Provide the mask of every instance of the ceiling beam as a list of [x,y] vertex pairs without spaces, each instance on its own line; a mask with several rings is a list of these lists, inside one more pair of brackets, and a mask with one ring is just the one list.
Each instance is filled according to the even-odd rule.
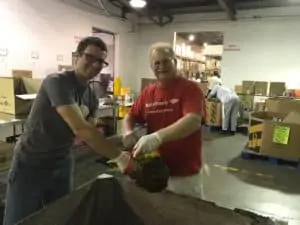
[[221,6],[224,11],[226,11],[227,14],[230,20],[236,20],[236,11],[234,3],[234,0],[218,0],[219,5]]
[[277,7],[294,6],[299,6],[300,4],[300,2],[299,1],[283,0],[265,0],[263,1],[257,1],[241,2],[236,2],[236,8],[241,9],[261,8],[273,7]]

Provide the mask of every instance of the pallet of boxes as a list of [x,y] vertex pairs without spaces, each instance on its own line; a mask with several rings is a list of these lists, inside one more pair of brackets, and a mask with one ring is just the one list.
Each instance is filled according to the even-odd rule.
[[243,152],[242,156],[249,158],[248,156],[255,154],[259,156],[263,156],[268,158],[272,161],[284,160],[290,162],[299,162],[300,156],[300,141],[299,137],[300,129],[300,99],[280,97],[274,97],[266,100],[266,111],[256,112],[251,113],[249,124],[249,139],[246,148]]
[[255,81],[242,81],[242,85],[235,85],[235,91],[238,95],[240,100],[240,112],[239,110],[240,117],[238,123],[240,125],[246,123],[248,126],[249,117],[252,112],[256,112],[265,111],[266,107],[266,100],[270,97],[278,96],[282,96],[285,90],[285,82],[277,82]]
[[[41,80],[32,78],[32,71],[20,70],[13,70],[12,76],[8,77],[0,77],[0,129],[2,129],[3,133],[9,132],[7,135],[12,138],[22,133],[22,129],[23,125],[21,121],[25,121],[26,116],[30,113],[32,103],[41,84]],[[0,144],[0,171],[8,169],[13,155],[13,143],[6,142],[7,137],[3,137],[0,139],[4,138]]]
[[244,81],[243,80],[242,85],[236,85],[235,87],[235,91],[238,95],[240,100],[242,113],[239,113],[244,115],[244,117],[242,118],[248,119],[249,117],[249,113],[253,111],[263,111],[265,107],[264,101],[260,99],[262,99],[267,98],[268,84],[268,82],[260,81]]

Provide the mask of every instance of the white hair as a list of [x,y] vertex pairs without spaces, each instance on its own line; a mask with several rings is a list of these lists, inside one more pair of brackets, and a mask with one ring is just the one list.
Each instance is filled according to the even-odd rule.
[[149,54],[150,58],[152,54],[154,51],[162,51],[167,53],[173,58],[177,57],[176,56],[175,52],[171,44],[170,44],[166,42],[159,42],[155,43],[150,46]]

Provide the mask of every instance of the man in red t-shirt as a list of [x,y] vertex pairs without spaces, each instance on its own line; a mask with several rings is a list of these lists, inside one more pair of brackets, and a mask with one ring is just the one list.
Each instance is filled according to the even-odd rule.
[[[124,129],[123,141],[125,145],[135,144],[134,149],[134,157],[142,152],[146,152],[158,150],[163,160],[170,169],[171,175],[168,186],[168,190],[180,194],[197,197],[201,197],[202,184],[201,179],[202,155],[201,149],[202,145],[201,130],[201,123],[204,116],[204,97],[202,92],[198,86],[193,82],[181,77],[177,74],[175,53],[170,45],[162,43],[157,43],[152,46],[150,50],[150,61],[151,67],[157,79],[156,83],[150,85],[144,89],[134,104],[130,113],[125,117],[123,125]],[[147,124],[147,129],[148,135],[142,136],[138,141],[133,130],[137,123],[140,124]]]

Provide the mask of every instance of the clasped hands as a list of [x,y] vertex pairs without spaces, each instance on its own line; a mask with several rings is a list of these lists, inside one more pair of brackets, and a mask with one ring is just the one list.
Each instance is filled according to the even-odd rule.
[[160,145],[162,144],[162,140],[157,132],[147,135],[145,135],[140,138],[137,136],[135,132],[129,132],[131,133],[124,134],[122,139],[123,145],[126,148],[131,148],[133,149],[132,153],[124,151],[115,159],[109,161],[112,163],[116,163],[121,171],[126,174],[130,174],[134,169],[134,162],[133,158],[137,157],[140,153],[145,153],[157,150]]
[[136,132],[130,132],[128,133],[123,135],[123,143],[124,147],[128,148],[133,147],[133,157],[137,157],[139,154],[153,151],[157,150],[162,143],[162,141],[158,133],[156,132],[146,135],[145,135],[140,138],[134,133]]

